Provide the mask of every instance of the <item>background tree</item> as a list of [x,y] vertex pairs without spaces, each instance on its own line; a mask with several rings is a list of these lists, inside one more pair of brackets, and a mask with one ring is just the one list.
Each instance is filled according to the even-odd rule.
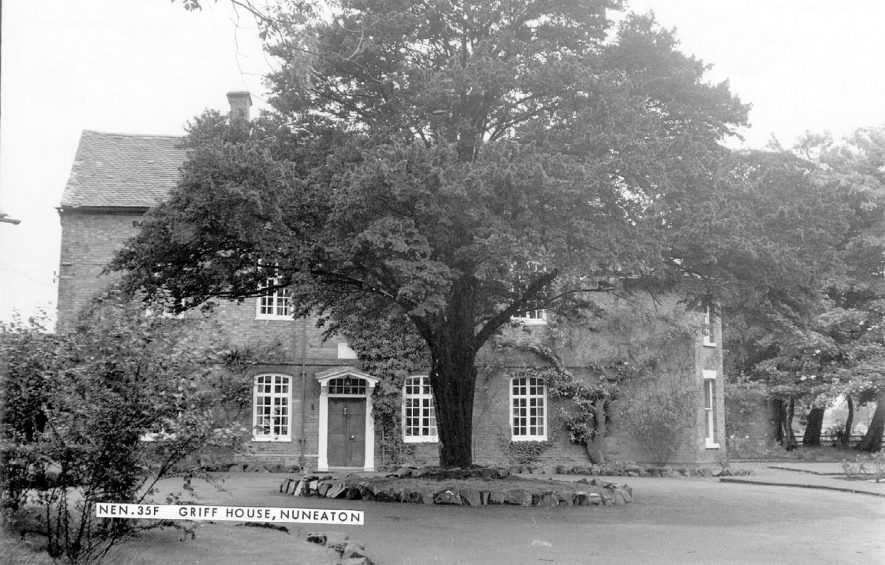
[[596,293],[681,291],[694,302],[714,300],[721,288],[733,295],[753,296],[782,315],[798,315],[819,289],[797,249],[803,238],[826,247],[827,227],[806,229],[801,210],[793,222],[781,223],[719,142],[745,120],[746,110],[723,84],[706,84],[704,63],[679,53],[674,36],[646,17],[625,14],[616,27],[608,16],[622,5],[616,0],[440,1],[419,3],[404,1],[344,2],[324,20],[299,3],[280,16],[268,51],[281,60],[281,69],[269,77],[274,112],[250,124],[230,123],[217,114],[206,114],[189,126],[191,155],[171,199],[157,208],[112,266],[127,271],[125,285],[168,300],[171,309],[182,310],[213,299],[254,297],[262,285],[290,288],[300,316],[316,311],[332,318],[358,304],[366,316],[382,316],[394,309],[427,344],[440,439],[441,465],[470,465],[476,352],[500,328],[521,312],[534,309],[568,311],[591,306]]
[[[743,373],[766,382],[778,421],[777,438],[787,448],[794,446],[791,411],[799,400],[810,406],[803,445],[819,445],[824,408],[841,395],[849,398],[853,412],[854,400],[871,401],[883,387],[882,371],[883,347],[883,299],[885,295],[885,238],[885,188],[882,170],[885,137],[880,130],[861,130],[837,144],[827,136],[807,134],[791,151],[773,147],[765,171],[788,166],[793,170],[794,185],[803,187],[804,194],[791,194],[786,190],[791,184],[779,173],[781,181],[770,186],[776,198],[787,199],[797,198],[831,218],[831,233],[835,235],[828,247],[806,244],[808,251],[819,255],[819,260],[807,264],[818,276],[821,293],[811,315],[797,321],[786,317],[774,324],[757,317],[742,304],[730,309],[730,320],[747,331],[730,332],[728,348],[735,374]],[[880,435],[878,440],[864,441],[861,446],[865,449],[881,443]],[[781,206],[777,214],[787,222],[792,221]],[[825,207],[809,203],[809,198],[828,203]],[[847,446],[850,423],[843,438]]]
[[847,369],[842,390],[843,394],[853,396],[863,402],[875,398],[876,408],[866,434],[856,448],[863,451],[880,451],[885,427],[885,216],[885,127],[860,129],[843,142],[832,147],[823,143],[820,160],[831,172],[840,186],[850,186],[857,202],[858,214],[846,249],[849,254],[851,269],[843,280],[832,286],[832,291],[845,306],[856,312],[859,337],[854,358],[856,363]]

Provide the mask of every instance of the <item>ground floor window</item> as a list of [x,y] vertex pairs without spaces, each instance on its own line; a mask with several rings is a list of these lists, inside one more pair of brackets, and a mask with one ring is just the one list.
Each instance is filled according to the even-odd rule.
[[716,384],[717,372],[710,370],[704,370],[704,392],[705,443],[707,448],[719,448],[718,435],[717,413],[716,398]]
[[547,439],[546,428],[546,386],[543,379],[531,377],[512,378],[510,390],[511,422],[512,440],[536,440],[543,441]]
[[429,378],[424,374],[419,376],[410,376],[405,380],[403,392],[403,433],[404,441],[408,443],[427,442],[434,442],[438,441],[435,412]]
[[289,376],[274,374],[256,376],[254,380],[253,405],[253,441],[291,441],[291,416],[290,409],[291,387],[291,380]]

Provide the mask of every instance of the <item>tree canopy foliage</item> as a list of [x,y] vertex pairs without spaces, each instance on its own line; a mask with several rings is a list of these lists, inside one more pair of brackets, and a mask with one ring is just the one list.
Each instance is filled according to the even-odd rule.
[[267,50],[282,64],[268,79],[273,111],[248,124],[209,112],[189,124],[189,155],[177,190],[158,208],[112,266],[126,271],[125,286],[168,299],[171,308],[179,311],[218,297],[242,299],[269,285],[289,289],[301,315],[316,311],[339,320],[356,311],[369,318],[394,310],[407,318],[429,349],[444,465],[469,465],[475,353],[500,327],[525,310],[546,309],[566,314],[592,306],[596,293],[680,291],[695,301],[712,301],[724,293],[770,309],[785,318],[800,316],[819,291],[818,276],[809,263],[809,244],[828,250],[838,229],[819,209],[840,204],[820,192],[807,199],[803,185],[790,185],[790,203],[768,190],[781,181],[771,175],[803,175],[794,165],[770,172],[758,156],[734,156],[720,144],[746,121],[747,108],[722,84],[707,83],[704,63],[681,53],[674,35],[646,16],[623,13],[618,0],[343,1],[328,15],[296,2],[278,16]]
[[829,196],[836,202],[826,216],[840,228],[833,231],[840,235],[830,247],[810,246],[819,257],[811,266],[818,275],[820,300],[801,324],[787,324],[775,327],[755,325],[736,308],[734,319],[747,330],[732,338],[736,371],[765,381],[769,396],[784,403],[801,398],[820,410],[829,402],[842,395],[864,402],[871,401],[884,389],[885,338],[882,330],[885,319],[885,202],[885,131],[866,128],[836,143],[827,135],[805,135],[794,148],[769,153],[781,164],[790,163],[804,171],[801,180],[809,189]]

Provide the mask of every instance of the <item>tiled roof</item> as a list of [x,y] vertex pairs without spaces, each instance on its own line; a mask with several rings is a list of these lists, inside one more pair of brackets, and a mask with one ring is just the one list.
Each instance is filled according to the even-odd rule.
[[83,130],[70,176],[62,197],[61,207],[152,207],[167,197],[179,178],[179,169],[185,159],[185,150],[180,147],[183,137],[114,134]]

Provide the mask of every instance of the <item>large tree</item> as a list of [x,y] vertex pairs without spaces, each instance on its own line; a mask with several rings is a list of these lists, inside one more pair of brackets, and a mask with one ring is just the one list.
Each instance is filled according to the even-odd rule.
[[187,309],[217,297],[239,299],[256,295],[266,284],[288,289],[298,306],[296,315],[320,312],[334,320],[359,311],[367,317],[398,311],[427,344],[431,363],[430,380],[436,404],[442,466],[470,466],[476,352],[491,336],[520,313],[537,308],[565,312],[589,305],[598,293],[681,290],[699,299],[713,299],[717,288],[740,294],[752,290],[763,304],[793,313],[817,288],[811,277],[784,275],[798,260],[799,237],[784,226],[770,206],[758,206],[760,193],[719,143],[745,121],[746,109],[723,85],[704,82],[705,64],[678,51],[674,36],[646,17],[620,13],[618,0],[426,0],[343,1],[333,13],[317,17],[304,10],[276,16],[269,52],[280,59],[280,70],[269,77],[273,111],[250,124],[209,113],[191,123],[188,141],[191,150],[178,187],[167,202],[156,208],[113,265],[126,270],[125,285],[167,298],[172,309]]

